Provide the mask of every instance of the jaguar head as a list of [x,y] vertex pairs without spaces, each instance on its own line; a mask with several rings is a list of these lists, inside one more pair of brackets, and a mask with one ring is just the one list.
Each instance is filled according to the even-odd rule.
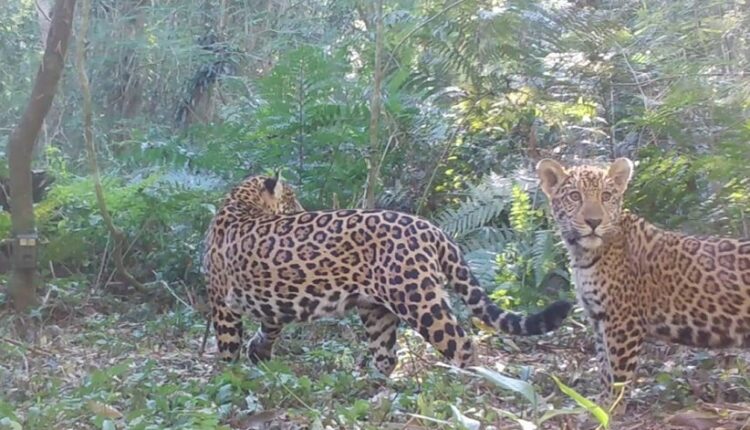
[[606,167],[583,165],[566,168],[555,160],[545,159],[538,163],[537,170],[543,192],[547,195],[553,215],[562,236],[567,246],[587,250],[594,250],[609,243],[620,230],[619,224],[622,213],[623,198],[633,171],[633,164],[628,158],[619,158]]
[[233,189],[230,194],[230,199],[265,214],[289,214],[304,211],[304,209],[297,199],[293,188],[284,182],[278,173],[273,177],[257,175],[247,177],[244,181]]

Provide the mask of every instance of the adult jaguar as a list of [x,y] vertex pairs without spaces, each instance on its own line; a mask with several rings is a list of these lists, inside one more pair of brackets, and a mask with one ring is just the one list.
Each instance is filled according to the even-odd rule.
[[569,254],[578,298],[596,333],[596,348],[603,380],[608,389],[604,397],[613,396],[614,382],[632,382],[643,339],[652,338],[692,346],[711,347],[748,346],[750,342],[750,239],[735,239],[712,237],[697,237],[660,229],[638,216],[622,209],[624,194],[632,175],[633,162],[621,157],[605,168],[588,165],[566,168],[557,162],[547,159],[538,163],[537,170],[542,189],[549,199],[552,213]]
[[260,328],[248,344],[247,354],[253,361],[270,358],[275,341],[286,323],[340,314],[351,308],[357,309],[369,338],[369,349],[377,369],[387,376],[396,365],[396,329],[401,320],[418,332],[448,359],[460,366],[467,366],[474,356],[471,341],[451,310],[444,282],[449,281],[476,316],[489,326],[511,334],[526,335],[540,334],[558,328],[570,310],[570,304],[561,300],[532,316],[522,316],[502,310],[489,299],[472,274],[458,247],[436,226],[418,217],[386,210],[339,210],[308,212],[303,210],[291,188],[278,178],[251,176],[232,190],[211,222],[206,239],[203,264],[220,355],[223,359],[236,359],[241,348],[243,315],[251,315],[260,322]]

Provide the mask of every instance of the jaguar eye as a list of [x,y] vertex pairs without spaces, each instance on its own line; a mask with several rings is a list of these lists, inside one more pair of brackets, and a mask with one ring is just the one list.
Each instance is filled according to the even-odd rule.
[[601,194],[601,198],[603,202],[607,202],[612,198],[612,194],[609,192],[604,192]]
[[572,201],[577,202],[581,201],[582,196],[581,195],[579,192],[575,191],[572,192],[568,194],[569,197]]

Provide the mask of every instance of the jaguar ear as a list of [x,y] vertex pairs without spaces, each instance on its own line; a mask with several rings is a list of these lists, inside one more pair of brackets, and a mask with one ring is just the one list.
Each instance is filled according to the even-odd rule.
[[627,188],[629,182],[632,176],[634,166],[631,160],[623,157],[615,160],[610,166],[608,172],[608,176],[614,181],[615,185],[620,192],[624,192]]
[[273,177],[266,179],[265,183],[265,187],[268,193],[272,195],[276,199],[280,199],[283,195],[283,185],[280,173],[280,170],[276,170]]
[[282,183],[280,179],[279,171],[277,170],[273,177],[267,178],[264,182],[265,191],[269,193],[272,196],[277,199],[281,197],[283,191],[283,187]]
[[566,177],[567,175],[563,166],[555,160],[549,159],[543,159],[538,163],[536,168],[542,190],[550,199],[554,190]]

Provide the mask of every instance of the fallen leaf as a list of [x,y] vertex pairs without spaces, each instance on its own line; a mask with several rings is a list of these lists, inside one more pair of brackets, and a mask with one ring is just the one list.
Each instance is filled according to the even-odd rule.
[[690,410],[689,410],[676,413],[667,419],[666,422],[671,424],[690,428],[696,430],[711,430],[717,428],[719,421],[719,417],[715,414],[709,412]]
[[87,404],[90,411],[99,416],[112,419],[118,419],[123,417],[123,414],[112,406],[97,401],[91,400]]

